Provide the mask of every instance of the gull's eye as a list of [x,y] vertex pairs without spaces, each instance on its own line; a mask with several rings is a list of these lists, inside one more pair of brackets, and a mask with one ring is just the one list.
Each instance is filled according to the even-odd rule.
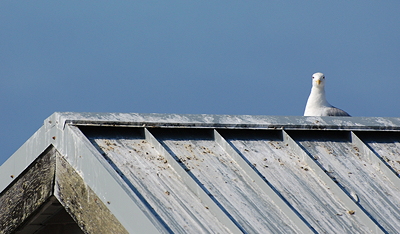
[[321,78],[325,79],[325,76],[324,76]]
[[314,79],[314,76],[312,76],[312,79]]

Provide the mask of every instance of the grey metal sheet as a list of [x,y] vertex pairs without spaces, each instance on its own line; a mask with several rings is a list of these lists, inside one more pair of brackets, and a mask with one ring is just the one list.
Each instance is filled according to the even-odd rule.
[[[396,233],[400,228],[400,189],[398,176],[400,171],[400,118],[365,117],[350,117],[255,116],[155,114],[121,113],[67,113],[55,113],[46,120],[44,126],[34,135],[8,160],[0,168],[0,191],[7,186],[49,145],[54,145],[115,215],[130,232],[150,230],[154,232],[225,232],[298,233],[306,232],[309,224],[311,231],[322,233],[331,232],[359,233],[376,232]],[[93,125],[101,129],[88,140],[80,130]],[[123,134],[118,136],[107,134],[108,130]],[[248,131],[262,132],[261,136]],[[132,224],[133,220],[139,219],[139,223]],[[305,225],[299,225],[299,221],[304,221]],[[352,215],[351,210],[358,210]]]
[[280,209],[283,214],[295,224],[302,233],[316,233],[315,229],[300,215],[288,204],[286,200],[282,198],[281,194],[270,184],[266,182],[264,178],[254,169],[254,165],[252,165],[236,151],[236,149],[216,130],[214,130],[214,136],[216,143],[222,147],[235,161],[241,169],[249,178],[250,183],[257,185],[261,189],[264,194],[268,195],[269,199]]
[[361,132],[357,133],[364,142],[380,157],[385,161],[398,176],[400,176],[400,133],[396,132]]
[[89,136],[90,139],[105,156],[120,174],[131,184],[131,188],[145,200],[160,218],[166,224],[166,228],[173,232],[184,233],[226,233],[228,231],[208,209],[196,195],[189,190],[184,182],[170,166],[166,158],[159,154],[151,144],[145,140],[143,133],[143,129],[128,129],[128,133],[121,134],[121,129],[115,129],[115,132],[108,135],[102,135]]
[[300,232],[290,219],[284,216],[281,211],[257,185],[250,181],[231,156],[226,153],[213,139],[212,131],[190,130],[181,129],[177,131],[169,130],[153,131],[154,136],[159,139],[164,146],[181,162],[188,172],[199,181],[199,182],[222,207],[227,210],[232,217],[238,223],[249,233],[298,233]]
[[298,141],[305,150],[315,158],[333,180],[335,180],[343,189],[357,203],[378,223],[387,231],[391,233],[396,233],[400,228],[400,189],[391,182],[380,170],[375,167],[361,151],[358,147],[350,142],[348,132],[304,132],[295,134],[294,139]]
[[318,176],[314,173],[302,159],[297,152],[290,149],[283,141],[280,132],[276,131],[225,131],[225,137],[250,164],[254,166],[259,173],[288,201],[317,232],[322,233],[357,233],[355,232],[367,233],[370,231],[356,216],[350,217],[344,205],[338,200],[327,186],[319,180]]
[[[120,176],[82,132],[82,131],[75,126],[68,125],[61,131],[57,131],[58,134],[48,137],[54,141],[54,146],[82,178],[87,185],[93,190],[102,202],[103,202],[129,233],[167,233],[160,222],[157,222],[156,217],[151,215],[143,208],[144,204],[138,202],[138,196],[128,189],[128,187]],[[62,191],[56,190],[55,196],[62,196],[62,194],[57,194]]]

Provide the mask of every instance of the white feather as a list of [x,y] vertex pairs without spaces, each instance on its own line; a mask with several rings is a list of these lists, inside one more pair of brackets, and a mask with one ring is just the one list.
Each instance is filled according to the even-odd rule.
[[312,79],[312,87],[311,92],[306,105],[304,116],[351,116],[346,112],[329,104],[326,99],[325,92],[324,86],[325,88],[325,77],[323,73],[317,73],[313,74]]

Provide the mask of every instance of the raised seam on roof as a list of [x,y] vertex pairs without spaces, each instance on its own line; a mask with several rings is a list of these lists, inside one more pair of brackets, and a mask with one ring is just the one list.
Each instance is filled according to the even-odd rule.
[[171,166],[181,177],[185,182],[190,189],[194,193],[201,199],[211,212],[213,212],[220,221],[233,233],[241,233],[245,232],[235,220],[231,217],[230,217],[228,212],[226,211],[204,191],[204,188],[201,188],[198,182],[197,182],[190,176],[167,150],[162,145],[152,134],[149,130],[145,129],[145,137],[148,142],[153,145],[158,152],[165,157],[166,157],[168,162]]
[[349,211],[354,211],[360,216],[364,223],[369,229],[375,233],[386,233],[382,229],[382,227],[366,213],[363,208],[358,205],[327,175],[321,167],[314,159],[312,156],[305,152],[301,146],[285,131],[283,131],[283,135],[284,141],[290,147],[300,155],[302,155],[303,159],[308,165],[330,189],[346,206]]
[[236,162],[244,171],[247,176],[257,184],[262,190],[282,211],[301,231],[303,233],[317,233],[307,221],[291,207],[281,195],[260,177],[236,151],[232,147],[224,138],[224,137],[219,134],[217,130],[214,130],[214,134],[215,140]]
[[361,149],[363,153],[367,156],[370,161],[386,175],[389,180],[399,188],[400,188],[400,179],[396,173],[392,170],[388,164],[383,161],[381,157],[380,157],[367,145],[357,136],[357,134],[352,131],[351,134],[351,139],[353,144],[354,144]]

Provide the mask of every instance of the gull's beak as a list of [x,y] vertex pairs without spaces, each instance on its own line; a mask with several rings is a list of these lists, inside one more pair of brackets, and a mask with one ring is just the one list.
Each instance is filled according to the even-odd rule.
[[316,80],[316,82],[319,86],[321,82],[321,80]]

